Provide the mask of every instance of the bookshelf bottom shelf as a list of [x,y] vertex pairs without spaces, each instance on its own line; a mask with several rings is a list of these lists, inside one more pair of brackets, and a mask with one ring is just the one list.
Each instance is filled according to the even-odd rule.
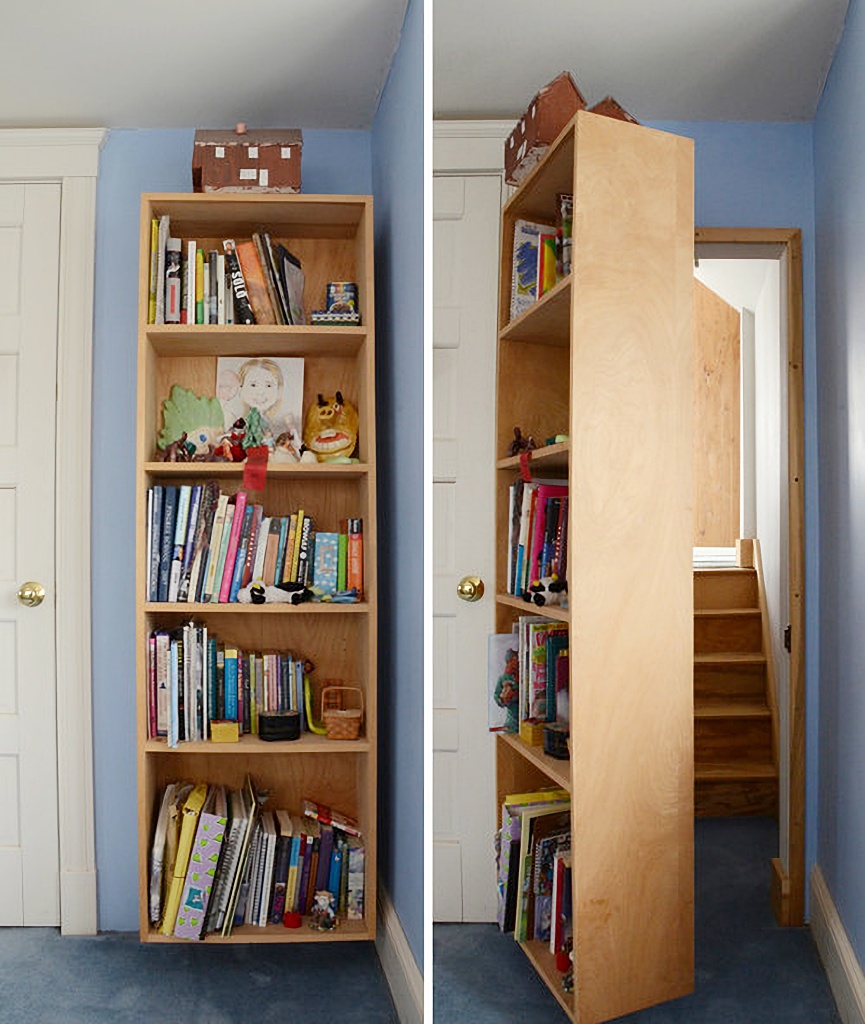
[[[202,941],[208,945],[225,944],[280,943],[324,942],[339,941],[359,941],[375,939],[375,928],[365,920],[355,921],[340,921],[335,929],[327,931],[319,931],[309,927],[305,918],[303,925],[298,929],[286,928],[280,925],[270,925],[263,928],[250,925],[244,925],[234,928],[229,936],[225,937],[214,933],[209,935]],[[153,928],[141,935],[141,941],[149,943],[165,943],[190,944],[195,940],[183,939],[162,935]]]
[[554,955],[549,952],[548,944],[536,939],[518,943],[539,975],[570,1019],[575,1020],[573,1004],[573,994],[567,994],[563,992],[561,982],[562,976],[557,969]]

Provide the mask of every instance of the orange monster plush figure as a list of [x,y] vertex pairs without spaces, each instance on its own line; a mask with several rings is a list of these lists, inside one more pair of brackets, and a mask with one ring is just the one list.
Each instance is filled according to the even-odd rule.
[[304,424],[303,439],[305,448],[314,454],[319,462],[347,461],[352,455],[357,444],[358,414],[355,407],[345,402],[339,390],[335,395],[326,399],[319,393],[317,402],[308,408]]

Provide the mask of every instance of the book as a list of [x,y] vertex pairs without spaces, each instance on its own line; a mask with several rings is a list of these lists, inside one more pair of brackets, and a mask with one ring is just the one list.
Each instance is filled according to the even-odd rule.
[[555,286],[557,278],[557,250],[556,233],[552,231],[545,231],[539,236],[538,255],[537,288],[537,297],[540,298]]
[[363,545],[362,518],[353,518],[348,520],[346,580],[346,589],[355,589],[360,597],[363,592]]
[[344,591],[347,586],[347,557],[348,543],[347,522],[343,520],[338,537],[337,574],[337,591]]
[[255,555],[252,567],[251,578],[252,581],[263,581],[264,577],[264,569],[268,535],[269,535],[271,517],[265,516],[262,514],[261,520],[258,529],[258,533],[255,550]]
[[169,237],[166,242],[165,261],[165,302],[164,315],[166,324],[179,324],[181,320],[181,309],[182,287],[181,264],[182,243],[179,238]]
[[227,804],[224,786],[209,786],[206,799],[199,814],[194,843],[190,853],[186,877],[175,924],[174,933],[176,938],[197,939],[201,937],[204,927],[227,824]]
[[327,889],[330,876],[330,869],[333,846],[333,826],[326,822],[319,821],[320,833],[320,841],[315,884],[311,894],[314,895],[315,890]]
[[246,828],[247,811],[242,790],[230,790],[227,795],[228,813],[228,822],[223,844],[223,848],[216,879],[210,902],[205,929],[206,932],[220,932],[223,926],[231,888],[239,859],[243,834]]
[[300,325],[305,324],[304,301],[304,275],[300,260],[296,257],[282,244],[278,244],[276,248],[277,260],[277,267],[288,301],[291,324]]
[[204,278],[204,253],[202,248],[196,248],[195,255],[195,324],[205,324],[205,301]]
[[260,891],[257,902],[257,910],[254,923],[261,927],[265,927],[268,922],[272,894],[277,835],[276,822],[274,811],[264,810],[261,817],[262,825],[263,852]]
[[512,253],[512,265],[510,307],[510,318],[514,319],[531,306],[537,300],[537,282],[538,252],[541,235],[549,231],[549,225],[536,223],[520,218],[514,221],[514,233]]
[[247,504],[243,514],[243,523],[240,529],[232,576],[228,592],[228,602],[236,602],[246,564],[251,533],[254,512],[253,507]]
[[362,834],[356,820],[324,804],[308,799],[302,799],[301,813],[318,821],[322,824],[328,824],[342,831],[360,838]]
[[364,916],[365,853],[364,845],[357,837],[348,836],[347,888],[346,911],[348,920],[361,920]]
[[276,323],[281,324],[287,323],[284,316],[278,293],[270,258],[262,232],[256,230],[252,235],[252,239],[260,265],[271,309]]
[[570,801],[560,804],[551,803],[534,807],[524,807],[521,812],[521,829],[516,893],[517,903],[514,927],[514,937],[516,941],[527,941],[532,938],[533,914],[532,873],[532,857],[534,849],[534,833],[536,821],[541,818],[551,818],[546,827],[551,828],[558,828],[564,831],[570,829]]
[[162,919],[159,930],[162,935],[170,936],[173,932],[180,903],[199,815],[207,795],[207,784],[200,783],[195,785],[183,803],[181,832],[173,871]]
[[279,583],[284,581],[284,568],[286,556],[286,551],[290,529],[290,516],[283,516],[278,518],[279,528],[279,532],[277,540],[276,557],[274,568],[274,583]]
[[233,322],[237,324],[251,325],[256,322],[253,309],[250,303],[243,272],[236,250],[234,239],[224,239],[223,244],[226,269],[231,285],[234,298],[234,315]]
[[155,826],[150,856],[149,899],[148,905],[150,922],[154,925],[159,923],[162,911],[164,876],[169,809],[173,801],[177,783],[170,783],[165,788]]
[[207,313],[207,324],[218,324],[218,298],[219,276],[219,264],[218,260],[219,254],[216,249],[210,249],[207,255],[207,287],[205,300]]
[[282,582],[296,582],[297,575],[297,560],[299,531],[302,526],[303,510],[299,510],[290,516],[288,536],[285,557],[285,562],[282,573]]
[[172,562],[176,522],[178,495],[178,485],[165,485],[163,507],[162,527],[160,541],[160,561],[158,591],[158,602],[168,602],[171,566]]
[[148,534],[149,568],[148,600],[154,602],[158,600],[159,586],[160,556],[163,505],[165,489],[163,485],[155,485],[148,491],[151,496],[149,523],[150,527]]
[[229,498],[228,494],[220,494],[217,500],[211,534],[209,539],[206,572],[201,594],[201,601],[207,603],[211,601],[216,583],[216,574]]
[[339,535],[333,532],[316,532],[313,566],[310,582],[320,594],[331,595],[337,591],[337,582]]
[[154,323],[160,325],[166,323],[165,314],[166,247],[168,241],[170,226],[169,214],[162,214],[159,219],[157,246],[156,294],[155,301]]
[[194,239],[187,242],[184,266],[184,304],[182,314],[182,322],[188,324],[196,324],[196,289],[197,267],[197,247]]
[[303,855],[303,865],[300,875],[300,881],[296,898],[295,909],[302,914],[306,912],[307,902],[307,896],[309,889],[310,873],[315,870],[313,866],[314,851],[317,851],[320,837],[320,826],[316,820],[303,818],[303,829],[305,833],[306,839]]
[[236,508],[230,498],[226,508],[218,552],[216,552],[215,573],[213,584],[213,589],[210,599],[210,603],[220,603],[220,597],[226,562]]
[[271,924],[282,924],[285,909],[286,889],[291,845],[292,825],[289,811],[282,809],[274,811],[278,833],[273,880],[273,897],[269,919]]
[[169,574],[168,602],[176,602],[178,598],[180,580],[192,489],[191,485],[179,485],[178,498],[172,549],[172,557]]
[[247,499],[246,491],[240,490],[235,496],[235,507],[226,554],[225,565],[219,595],[219,603],[227,603],[229,599],[240,537],[244,522]]
[[303,868],[300,859],[300,854],[302,827],[300,818],[292,814],[291,819],[292,831],[285,899],[286,911],[295,911],[299,881],[299,865]]
[[181,578],[180,599],[184,601],[196,602],[200,600],[203,587],[211,534],[220,495],[219,486],[213,480],[203,485],[195,534],[193,541],[193,551],[188,573]]
[[298,552],[298,561],[296,577],[296,582],[306,587],[310,585],[312,577],[312,568],[316,538],[315,526],[313,517],[308,513],[304,515]]
[[254,314],[256,324],[277,324],[277,319],[270,301],[265,273],[253,239],[244,239],[236,242],[235,247],[238,260],[240,265],[250,304]]
[[224,718],[229,721],[238,721],[238,649],[231,647],[226,647],[224,653]]
[[153,217],[151,221],[149,285],[148,298],[148,324],[156,324],[156,305],[159,237],[159,218]]
[[[562,485],[538,484],[535,490],[535,508],[532,529],[531,549],[528,579],[529,584],[545,575],[543,568],[545,562],[550,560],[550,547],[554,534],[548,533],[547,516],[547,506],[551,499],[568,497],[568,486]],[[556,515],[555,520],[551,517],[550,526],[559,522]]]
[[518,640],[512,631],[507,633],[488,635],[488,729],[492,732],[517,732],[519,725],[518,709],[519,705],[519,681]]
[[270,518],[262,573],[263,582],[267,586],[274,585],[281,527],[281,517],[274,516]]
[[244,822],[241,833],[239,854],[220,931],[224,937],[230,935],[240,895],[241,886],[245,878],[251,840],[260,812],[260,800],[251,777],[247,775],[242,791],[244,808]]
[[567,644],[568,627],[566,623],[546,621],[538,623],[530,623],[528,627],[529,659],[529,697],[528,718],[537,721],[549,722],[555,720],[555,700],[548,702],[549,685],[547,667],[547,642],[551,636],[563,636]]
[[187,520],[178,587],[177,601],[186,601],[188,596],[189,582],[189,576],[197,532],[203,489],[203,485],[197,484],[192,487],[189,502]]
[[289,325],[293,323],[288,295],[285,289],[284,282],[278,267],[278,257],[269,233],[262,229],[261,236],[271,277],[277,292],[278,301],[282,323]]

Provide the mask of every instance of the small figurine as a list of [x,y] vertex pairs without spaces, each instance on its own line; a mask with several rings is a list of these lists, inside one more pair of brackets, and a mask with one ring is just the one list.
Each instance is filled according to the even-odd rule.
[[549,576],[534,580],[523,594],[525,602],[533,603],[539,607],[559,605],[567,607],[567,581],[561,579],[554,573]]
[[293,431],[283,431],[276,439],[274,445],[274,449],[271,456],[274,462],[297,462],[301,460],[301,447]]
[[276,585],[266,585],[259,579],[238,590],[237,603],[251,604],[282,603],[297,605],[309,600],[312,596],[312,592],[302,584],[292,583],[284,583]]
[[242,417],[234,421],[230,432],[222,437],[218,449],[229,461],[238,462],[243,461],[246,455],[243,443],[245,435],[246,422]]
[[358,421],[357,409],[345,401],[340,391],[336,391],[335,395],[326,399],[319,392],[317,403],[309,406],[304,422],[303,439],[305,448],[313,453],[319,462],[349,461],[357,445]]
[[514,430],[514,439],[510,444],[507,451],[507,456],[512,457],[527,451],[535,450],[537,446],[532,436],[524,437],[523,436],[519,427],[515,425]]
[[322,931],[333,930],[336,926],[335,902],[334,895],[326,890],[316,890],[314,897],[314,903],[310,913],[309,927]]
[[190,461],[190,453],[187,444],[187,433],[183,432],[178,439],[167,444],[159,454],[159,461],[168,462],[186,462]]

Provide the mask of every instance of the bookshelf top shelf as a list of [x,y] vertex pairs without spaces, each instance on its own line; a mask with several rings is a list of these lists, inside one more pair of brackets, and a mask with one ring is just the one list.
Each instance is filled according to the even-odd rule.
[[172,232],[179,237],[214,237],[223,234],[227,237],[236,234],[248,236],[253,228],[264,225],[278,236],[287,235],[310,238],[354,238],[367,212],[372,210],[373,199],[369,196],[245,193],[204,193],[144,194],[141,201],[149,208],[151,216],[170,215]]
[[503,209],[503,217],[507,219],[522,218],[551,223],[555,222],[555,202],[557,193],[572,194],[574,190],[575,142],[578,119],[586,113],[581,111],[565,127],[536,166],[510,198]]
[[[300,462],[269,464],[267,470],[268,479],[315,479],[320,480],[361,478],[369,475],[370,469],[368,463],[311,463]],[[142,464],[144,472],[150,476],[204,478],[238,478],[243,476],[245,463],[191,462],[169,462],[153,461]]]
[[500,332],[500,341],[531,343],[568,347],[570,334],[571,291],[572,279],[570,275],[561,280],[548,292],[517,317],[505,325]]

